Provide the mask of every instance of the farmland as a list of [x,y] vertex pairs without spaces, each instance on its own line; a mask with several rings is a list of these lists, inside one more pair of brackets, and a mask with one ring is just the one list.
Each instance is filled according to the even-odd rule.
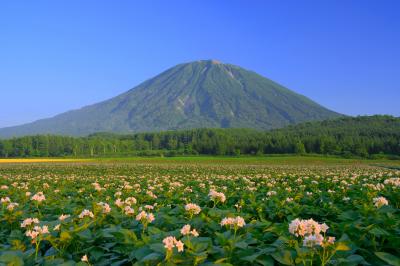
[[226,158],[194,157],[188,158],[69,160],[43,159],[39,162],[21,159],[0,162],[0,265],[246,265],[400,265],[400,167],[397,161],[368,161],[299,157],[275,158]]

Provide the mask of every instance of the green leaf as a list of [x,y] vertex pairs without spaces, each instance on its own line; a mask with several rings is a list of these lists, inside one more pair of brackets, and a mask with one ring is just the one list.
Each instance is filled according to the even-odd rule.
[[400,266],[400,258],[388,253],[382,252],[375,252],[375,255],[390,265],[395,266]]
[[375,227],[368,232],[371,234],[377,236],[386,236],[390,235],[387,231],[383,229],[378,227]]
[[262,265],[265,266],[274,266],[274,261],[272,257],[270,256],[266,257],[264,259],[264,257],[260,259],[258,259],[255,261]]
[[165,253],[165,248],[163,244],[159,243],[154,243],[156,244],[152,244],[149,246],[151,250],[152,250],[159,253]]
[[246,242],[242,241],[235,243],[235,247],[242,249],[247,249],[248,245]]
[[335,247],[336,251],[348,251],[352,249],[345,243],[343,242],[337,242],[336,247],[336,249]]
[[140,261],[141,260],[149,254],[151,254],[153,251],[149,248],[146,246],[144,247],[143,247],[133,252],[132,256],[130,256],[130,258],[134,257],[138,260]]
[[140,260],[142,262],[153,262],[153,263],[158,261],[162,259],[163,257],[163,255],[162,254],[153,252],[154,253],[149,254]]
[[276,252],[271,254],[272,257],[280,263],[284,265],[295,265],[293,260],[291,252],[287,250],[283,250],[285,251]]
[[24,265],[24,261],[22,259],[22,254],[21,252],[11,251],[5,251],[7,252],[3,252],[0,256],[0,262],[6,263],[7,266],[22,266]]
[[338,218],[341,220],[349,221],[353,221],[357,219],[359,216],[359,214],[355,211],[350,210],[345,212],[344,212],[339,215]]
[[253,262],[260,256],[264,253],[261,252],[258,252],[254,254],[249,256],[241,257],[240,259],[244,261],[247,261],[252,263]]

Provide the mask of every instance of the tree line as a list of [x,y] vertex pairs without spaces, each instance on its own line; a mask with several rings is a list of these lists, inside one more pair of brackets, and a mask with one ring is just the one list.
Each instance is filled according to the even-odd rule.
[[130,134],[123,135],[108,133],[98,133],[83,137],[75,137],[48,135],[29,136],[0,140],[0,157],[50,157],[71,156],[75,157],[126,156],[160,156],[193,155],[201,154],[208,155],[252,155],[275,154],[316,154],[335,155],[347,157],[357,156],[364,157],[378,157],[383,155],[400,156],[400,118],[389,116],[364,116],[360,117],[346,117],[318,122],[309,122],[270,131],[261,131],[249,129],[197,129]]

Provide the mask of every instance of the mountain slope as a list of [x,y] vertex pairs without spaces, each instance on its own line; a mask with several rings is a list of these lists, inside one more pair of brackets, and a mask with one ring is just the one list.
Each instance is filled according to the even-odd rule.
[[5,137],[47,133],[69,135],[84,135],[100,131],[119,132],[135,132],[204,127],[235,127],[265,129],[278,128],[287,125],[306,121],[319,120],[341,116],[321,106],[311,100],[251,71],[229,64],[222,64],[213,60],[208,60],[181,64],[169,69],[161,74],[114,98],[77,110],[67,112],[54,117],[19,126],[0,129],[0,136]]

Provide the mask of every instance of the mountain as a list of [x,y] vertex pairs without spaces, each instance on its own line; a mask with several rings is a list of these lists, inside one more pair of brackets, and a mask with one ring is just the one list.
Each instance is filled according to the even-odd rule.
[[256,73],[231,64],[223,64],[215,60],[206,60],[180,64],[171,68],[157,76],[120,95],[105,101],[76,110],[63,113],[51,118],[39,120],[28,124],[0,129],[0,137],[6,137],[48,133],[66,135],[85,135],[96,132],[118,132],[123,133],[209,127],[218,128],[245,128],[268,129],[277,128],[296,123],[337,117],[341,115],[323,107],[304,96],[296,93]]

